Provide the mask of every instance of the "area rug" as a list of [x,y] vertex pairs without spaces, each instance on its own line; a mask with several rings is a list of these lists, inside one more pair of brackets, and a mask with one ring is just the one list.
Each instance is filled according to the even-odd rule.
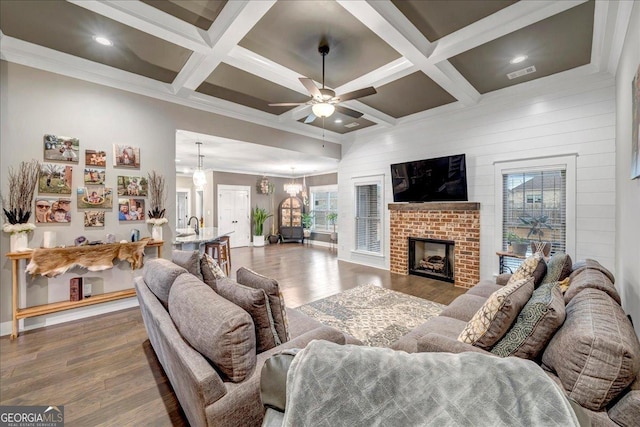
[[334,327],[362,341],[366,346],[387,347],[417,326],[425,322],[431,317],[436,316],[444,309],[445,305],[380,287],[368,283],[346,291],[299,307],[298,310],[326,325]]

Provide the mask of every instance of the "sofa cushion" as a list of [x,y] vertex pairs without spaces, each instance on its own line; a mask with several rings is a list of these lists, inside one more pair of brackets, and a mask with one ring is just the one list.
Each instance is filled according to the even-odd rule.
[[489,280],[482,280],[468,291],[467,290],[466,295],[474,295],[482,297],[487,298],[494,292],[504,287],[508,280],[503,283],[505,284],[497,284]]
[[536,253],[526,259],[511,276],[507,284],[510,284],[516,281],[529,277],[534,277],[534,286],[537,287],[541,282],[546,273],[547,266],[541,253]]
[[203,279],[200,266],[200,255],[198,251],[192,251],[172,250],[172,262],[184,268],[189,272],[201,280]]
[[276,280],[265,277],[247,268],[242,267],[237,270],[236,276],[238,283],[252,288],[261,289],[265,291],[268,297],[276,331],[282,343],[289,341],[290,337],[288,330],[288,324],[283,294],[280,291],[278,283]]
[[632,326],[621,307],[604,292],[594,289],[585,289],[574,297],[566,307],[566,320],[551,340],[543,354],[542,359],[543,364],[558,376],[569,397],[586,408],[596,411],[603,409],[627,387],[632,383],[640,366],[640,344]]
[[601,272],[607,276],[611,283],[615,283],[615,279],[612,273],[597,261],[592,259],[586,259],[584,260],[580,260],[573,264],[572,269],[573,270],[570,277],[572,278],[581,272],[586,269],[590,269],[597,270]]
[[466,322],[468,322],[484,304],[488,298],[466,293],[459,296],[446,307],[444,309],[440,314],[441,316],[454,318]]
[[513,323],[522,308],[530,298],[534,289],[534,281],[532,277],[527,277],[511,283],[501,289],[494,292],[474,315],[460,334],[457,340],[488,350],[505,334]]
[[213,289],[216,290],[216,280],[219,279],[227,277],[224,272],[220,267],[215,259],[214,259],[209,255],[205,253],[200,258],[200,265],[203,278],[203,281]]
[[532,295],[519,314],[514,324],[502,339],[492,348],[491,352],[501,357],[514,356],[527,359],[535,359],[544,348],[553,335],[565,320],[565,307],[563,298],[556,282],[543,284],[535,290]]
[[280,340],[275,330],[273,319],[268,299],[264,290],[251,288],[237,283],[229,278],[224,277],[216,281],[216,286],[215,291],[220,295],[246,311],[251,317],[254,323],[256,339],[256,349],[257,353],[261,353],[274,347],[281,344]]
[[250,315],[241,308],[217,294],[207,285],[192,275],[180,275],[169,291],[169,313],[178,330],[184,339],[196,350],[211,361],[223,375],[233,382],[240,382],[252,374],[256,365],[256,340],[253,322]]
[[542,281],[542,284],[562,281],[566,278],[569,277],[572,271],[572,261],[570,255],[563,253],[556,253],[551,258],[547,264],[547,272]]
[[143,270],[143,278],[148,287],[166,308],[168,304],[169,294],[170,289],[176,278],[182,274],[187,273],[187,270],[175,264],[168,260],[160,258],[154,258],[145,262]]
[[640,420],[640,378],[636,378],[630,387],[627,393],[608,410],[609,417],[616,423],[621,426],[628,427],[637,426],[638,420]]
[[606,293],[619,304],[621,303],[620,297],[612,282],[607,274],[598,269],[584,268],[579,270],[578,274],[573,274],[570,276],[571,280],[568,288],[564,295],[565,304],[567,304],[577,295],[585,289],[597,289]]
[[395,350],[405,351],[410,353],[414,353],[418,351],[418,340],[425,335],[432,333],[440,334],[457,341],[457,338],[466,325],[466,322],[457,319],[444,316],[435,316],[415,328],[395,342],[389,347]]

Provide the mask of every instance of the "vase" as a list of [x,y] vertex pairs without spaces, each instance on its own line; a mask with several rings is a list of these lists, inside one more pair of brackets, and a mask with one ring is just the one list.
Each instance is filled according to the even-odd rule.
[[28,234],[27,230],[22,232],[15,232],[11,234],[10,239],[10,252],[22,252],[28,250]]
[[153,225],[152,228],[152,232],[151,236],[154,241],[162,241],[163,239],[163,233],[162,226],[160,225]]

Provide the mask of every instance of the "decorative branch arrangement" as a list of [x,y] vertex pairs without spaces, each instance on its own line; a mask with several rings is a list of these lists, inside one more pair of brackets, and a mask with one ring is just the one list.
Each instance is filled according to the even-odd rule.
[[148,175],[148,187],[150,203],[150,209],[148,212],[148,219],[164,219],[163,223],[168,221],[164,218],[165,210],[163,207],[166,201],[166,188],[164,176],[153,170]]
[[40,168],[40,162],[33,160],[30,162],[21,162],[17,169],[10,167],[8,173],[9,197],[7,201],[0,193],[4,215],[7,222],[12,225],[26,223],[30,217],[32,208],[33,197],[39,176]]

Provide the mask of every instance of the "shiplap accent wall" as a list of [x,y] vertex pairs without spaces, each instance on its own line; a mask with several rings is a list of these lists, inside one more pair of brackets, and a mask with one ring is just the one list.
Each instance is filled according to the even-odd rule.
[[[495,197],[494,162],[577,153],[576,252],[570,254],[574,259],[595,258],[608,268],[614,271],[615,220],[615,80],[609,74],[594,74],[570,80],[526,84],[488,95],[477,105],[465,108],[444,107],[442,113],[382,133],[364,132],[352,141],[343,145],[343,157],[339,165],[339,259],[389,269],[389,213],[386,206],[393,201],[389,164],[434,157],[466,153],[469,201],[481,203],[480,236],[481,260],[481,278],[488,278],[498,270],[494,233],[501,233],[494,219]],[[384,174],[384,257],[373,257],[354,253],[354,219],[353,178]]]

